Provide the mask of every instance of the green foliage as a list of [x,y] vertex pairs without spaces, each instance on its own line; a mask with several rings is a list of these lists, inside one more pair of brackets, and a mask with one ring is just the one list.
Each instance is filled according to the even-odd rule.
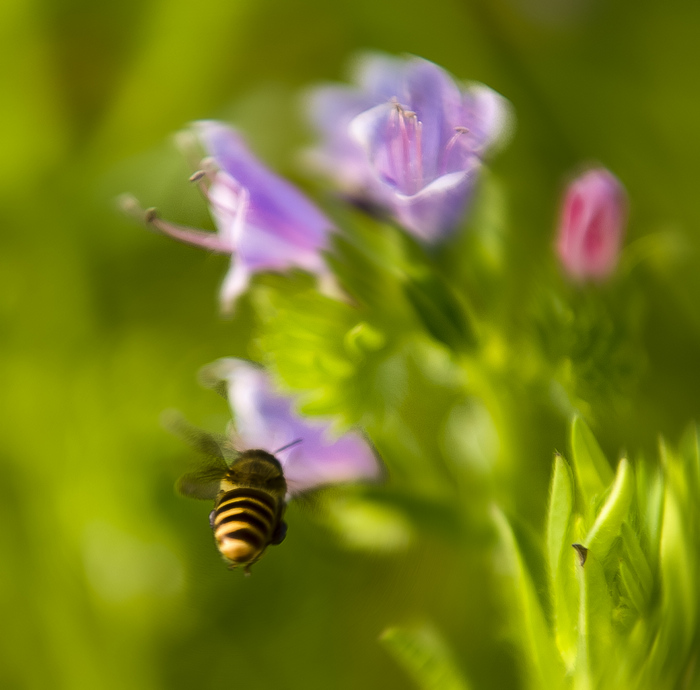
[[[699,680],[696,667],[700,633],[697,579],[700,575],[700,512],[698,504],[698,440],[695,426],[685,435],[677,451],[661,445],[662,466],[656,473],[640,460],[636,478],[631,462],[622,457],[613,481],[602,479],[609,474],[609,466],[589,428],[579,418],[572,420],[572,453],[574,473],[561,455],[555,455],[545,537],[549,576],[545,598],[554,602],[551,622],[533,589],[531,573],[524,568],[524,546],[515,540],[507,519],[499,512],[494,516],[499,543],[511,565],[506,571],[509,594],[505,605],[511,630],[521,658],[523,678],[528,687],[556,687],[581,689],[695,687]],[[574,508],[573,496],[576,489],[587,499]],[[659,521],[658,492],[663,495]],[[576,542],[577,552],[569,547]]]
[[397,661],[415,681],[420,690],[469,690],[469,686],[457,667],[443,640],[433,629],[426,627],[416,629],[392,628],[385,631],[380,638],[382,643]]

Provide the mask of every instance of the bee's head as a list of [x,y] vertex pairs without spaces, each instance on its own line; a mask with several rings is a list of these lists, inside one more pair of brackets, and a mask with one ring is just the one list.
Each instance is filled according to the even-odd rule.
[[258,449],[243,451],[238,458],[231,464],[230,474],[242,483],[248,483],[265,488],[274,493],[278,493],[283,497],[287,489],[282,467],[276,457],[266,451]]

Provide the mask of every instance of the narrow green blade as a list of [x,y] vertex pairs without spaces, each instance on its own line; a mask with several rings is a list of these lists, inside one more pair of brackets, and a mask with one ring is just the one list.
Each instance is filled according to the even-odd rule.
[[379,639],[394,658],[414,680],[421,690],[469,690],[469,685],[456,665],[446,644],[436,631],[428,626],[413,630],[395,627],[387,629]]

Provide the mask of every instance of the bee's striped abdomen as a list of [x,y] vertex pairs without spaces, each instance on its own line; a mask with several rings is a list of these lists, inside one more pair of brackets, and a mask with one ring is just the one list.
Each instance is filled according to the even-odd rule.
[[218,499],[214,514],[213,528],[218,548],[222,554],[235,565],[252,563],[257,560],[270,542],[279,518],[279,506],[275,497],[259,489],[242,487],[227,491]]

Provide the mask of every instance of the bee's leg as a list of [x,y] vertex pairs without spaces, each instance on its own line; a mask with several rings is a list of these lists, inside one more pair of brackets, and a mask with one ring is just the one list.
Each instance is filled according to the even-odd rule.
[[277,545],[283,542],[286,536],[288,527],[286,522],[283,520],[279,520],[271,537],[270,544],[273,545]]
[[215,524],[215,510],[212,510],[209,515],[209,520],[212,530],[214,530]]
[[251,575],[251,567],[253,563],[249,563],[245,566],[244,570],[244,574],[247,578],[248,577]]

